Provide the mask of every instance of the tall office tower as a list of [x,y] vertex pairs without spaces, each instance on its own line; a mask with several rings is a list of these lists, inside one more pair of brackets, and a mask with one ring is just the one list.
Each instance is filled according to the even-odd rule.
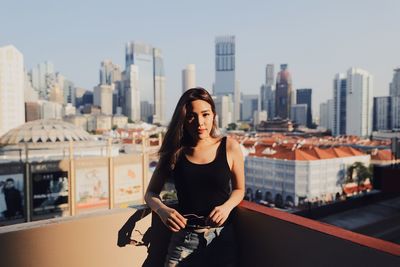
[[148,122],[160,122],[164,120],[165,114],[165,74],[162,55],[160,49],[154,48],[150,45],[136,42],[129,42],[126,44],[125,55],[125,71],[129,72],[130,66],[134,64],[138,67],[138,87],[140,91],[140,103],[144,105],[141,109],[141,120]]
[[233,119],[238,121],[240,118],[240,91],[239,84],[236,80],[235,69],[235,36],[218,36],[215,40],[215,81],[213,90],[213,94],[218,96],[221,95],[233,95],[234,104]]
[[38,91],[40,100],[41,99],[48,99],[48,86],[47,81],[48,83],[47,77],[49,74],[53,74],[55,73],[54,69],[54,65],[50,62],[46,61],[44,62],[39,64],[31,70],[30,75],[31,75],[32,85],[34,89]]
[[328,130],[332,130],[333,126],[334,109],[333,106],[333,99],[330,99],[320,104],[320,126],[327,129]]
[[333,126],[332,133],[334,136],[341,135],[346,135],[346,99],[347,95],[346,91],[347,85],[347,79],[345,74],[339,73],[335,75],[333,83],[333,103],[334,111]]
[[195,65],[193,64],[188,64],[186,68],[182,70],[182,93],[183,93],[189,89],[196,87],[196,72]]
[[129,69],[123,72],[123,80],[125,81],[124,90],[124,102],[122,106],[124,114],[130,119],[135,122],[140,120],[141,118],[140,92],[138,85],[139,84],[138,79],[139,74],[137,65],[131,65]]
[[392,82],[390,84],[390,96],[400,96],[400,67],[395,69],[394,68],[394,72]]
[[373,107],[373,76],[366,71],[359,68],[350,68],[347,73],[347,86],[346,109],[346,135],[354,135],[364,137],[369,136],[372,131]]
[[112,115],[113,107],[113,102],[112,104],[113,96],[113,86],[111,85],[99,85],[95,87],[94,88],[93,95],[93,99],[94,105],[99,106],[101,109],[101,113],[107,115]]
[[64,83],[63,90],[64,100],[64,104],[71,103],[72,105],[76,105],[76,88],[74,84],[74,83],[67,79],[65,79],[63,85]]
[[271,88],[272,89],[273,89],[274,83],[274,75],[275,77],[274,70],[274,65],[272,64],[267,64],[266,69],[266,83],[265,81],[266,86],[270,86]]
[[13,45],[0,47],[0,137],[8,131],[24,123],[25,121],[24,89],[24,77],[23,56],[21,52],[17,50]]
[[246,121],[250,121],[252,120],[254,116],[254,112],[258,110],[259,95],[242,95],[241,112],[241,120]]
[[161,124],[165,122],[165,75],[163,59],[161,50],[157,48],[153,48],[154,62],[154,114],[152,120],[153,123],[159,123]]
[[121,72],[122,74],[121,68],[119,65],[115,64],[110,60],[105,60],[101,62],[101,65],[99,73],[100,83],[98,84],[105,85],[111,85],[116,81],[120,81],[121,79]]
[[34,102],[38,101],[38,93],[32,86],[29,75],[25,72],[24,73],[24,102]]
[[392,95],[390,104],[391,106],[391,129],[396,130],[400,130],[400,96],[393,96]]
[[386,96],[383,97],[374,97],[373,100],[373,129],[374,131],[387,130],[391,130],[391,98],[392,97]]
[[290,108],[292,101],[292,80],[291,75],[287,69],[287,64],[281,64],[281,71],[277,75],[275,98],[276,99],[275,104],[276,116],[282,119],[286,119],[290,117]]
[[290,119],[300,125],[302,125],[306,126],[308,122],[308,104],[294,104],[296,105],[292,105],[291,108]]
[[265,110],[267,113],[267,117],[271,118],[275,117],[275,103],[274,82],[274,65],[272,64],[267,64],[266,69],[266,77],[265,84],[261,86],[260,91],[260,99],[259,110]]
[[233,101],[232,96],[230,93],[229,95],[225,95],[213,96],[214,102],[215,102],[216,112],[218,114],[216,118],[218,122],[218,126],[221,128],[225,128],[229,125],[228,124],[233,122],[233,108],[234,104]]
[[306,89],[297,89],[296,98],[296,104],[306,104],[307,106],[307,115],[306,124],[302,124],[310,128],[312,125],[312,89],[308,88]]

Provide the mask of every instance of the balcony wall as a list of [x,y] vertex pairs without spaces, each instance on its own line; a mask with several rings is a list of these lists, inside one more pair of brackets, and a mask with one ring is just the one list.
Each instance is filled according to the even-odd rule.
[[[29,266],[36,267],[71,266],[75,267],[86,266],[106,267],[113,266],[142,266],[149,252],[145,246],[123,245],[129,242],[129,233],[133,231],[132,239],[139,240],[143,239],[135,230],[145,233],[152,222],[153,230],[149,255],[145,266],[157,266],[163,259],[168,238],[168,231],[161,224],[156,215],[151,219],[147,209],[116,209],[102,212],[65,218],[42,221],[0,228],[0,249],[1,266],[24,267]],[[239,241],[241,266],[400,266],[400,246],[395,244],[351,232],[332,226],[244,201],[239,207],[235,224],[237,234]],[[146,234],[143,240],[147,240]]]

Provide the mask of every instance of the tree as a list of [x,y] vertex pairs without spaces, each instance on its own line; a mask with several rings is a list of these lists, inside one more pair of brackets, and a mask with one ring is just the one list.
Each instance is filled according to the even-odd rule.
[[348,168],[347,173],[347,177],[346,181],[347,183],[352,182],[357,182],[357,192],[359,189],[360,185],[364,183],[366,179],[371,177],[371,169],[366,167],[363,162],[355,162]]
[[236,123],[229,123],[227,127],[227,130],[236,130],[237,127]]

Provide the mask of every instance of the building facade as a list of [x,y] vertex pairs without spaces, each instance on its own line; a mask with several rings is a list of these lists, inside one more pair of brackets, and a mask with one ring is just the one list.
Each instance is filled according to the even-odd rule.
[[373,76],[366,71],[359,68],[350,68],[347,73],[347,86],[346,109],[346,134],[349,135],[361,136],[365,137],[370,135],[372,131],[373,109]]
[[374,100],[373,109],[373,130],[376,131],[387,130],[391,130],[392,117],[391,106],[391,97],[387,96],[388,97],[374,97],[373,102]]
[[150,45],[137,42],[129,42],[126,44],[125,55],[125,72],[130,73],[130,69],[133,64],[138,67],[138,87],[140,100],[139,101],[140,105],[145,105],[140,108],[140,116],[141,120],[147,122],[161,122],[165,120],[165,74],[162,54],[160,49],[154,48]]
[[215,81],[213,89],[213,94],[217,96],[226,95],[231,95],[234,102],[233,120],[240,120],[240,93],[239,84],[236,78],[236,67],[235,59],[236,51],[235,36],[218,36],[215,40]]
[[24,123],[25,119],[24,91],[25,87],[24,80],[24,65],[23,56],[21,52],[17,50],[13,45],[0,47],[0,136],[12,129]]
[[188,64],[185,69],[182,70],[182,93],[183,93],[189,89],[196,87],[196,69],[194,64]]
[[334,107],[333,114],[334,114],[333,121],[333,125],[332,134],[336,136],[339,135],[346,135],[346,100],[347,80],[345,74],[338,73],[335,76],[333,83],[333,109]]
[[275,100],[275,115],[281,119],[285,119],[290,118],[290,110],[292,99],[292,79],[290,74],[287,68],[287,64],[281,64],[281,71],[277,75],[276,85]]
[[307,88],[305,89],[297,89],[296,98],[296,104],[306,104],[307,106],[306,123],[304,124],[302,124],[308,126],[306,127],[311,127],[312,123],[312,90],[311,88]]

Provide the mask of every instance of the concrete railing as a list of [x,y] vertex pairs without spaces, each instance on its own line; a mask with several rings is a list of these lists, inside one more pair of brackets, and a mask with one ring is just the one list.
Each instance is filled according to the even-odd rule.
[[[156,216],[151,217],[149,210],[144,206],[137,209],[115,209],[95,213],[10,226],[0,228],[0,252],[1,266],[20,267],[37,267],[70,266],[76,267],[143,266],[161,266],[165,255],[169,233]],[[234,222],[240,249],[240,266],[400,266],[400,246],[392,243],[358,234],[332,226],[244,201],[239,208]],[[149,250],[143,243],[147,244],[150,242]],[[147,230],[152,225],[151,231]]]

